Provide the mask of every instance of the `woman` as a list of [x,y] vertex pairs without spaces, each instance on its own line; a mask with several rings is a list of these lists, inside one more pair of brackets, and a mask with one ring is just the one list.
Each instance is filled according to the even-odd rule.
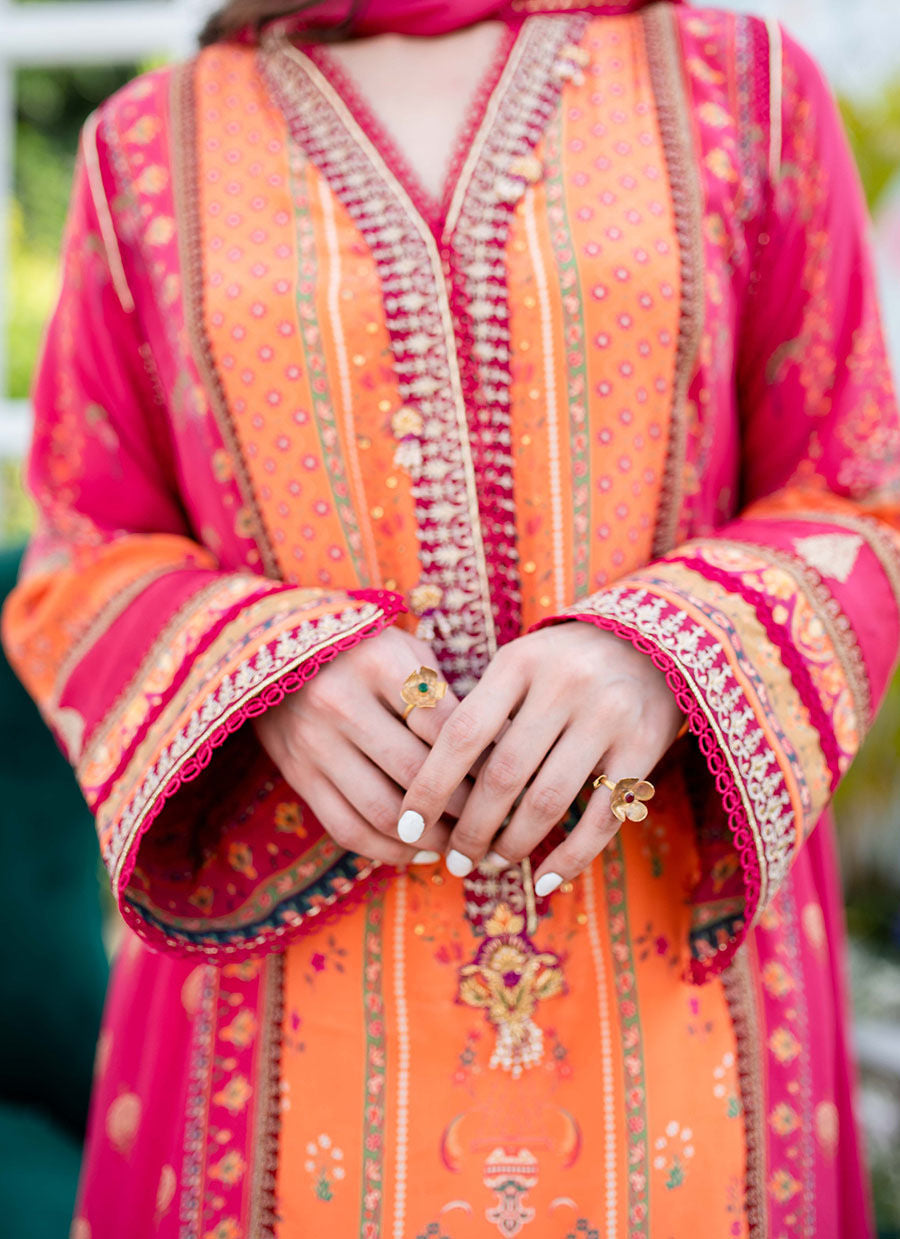
[[265,0],[234,0],[210,24],[197,58],[141,77],[104,105],[85,127],[65,252],[63,287],[36,383],[31,482],[41,516],[23,579],[4,616],[8,650],[78,770],[129,932],[117,962],[99,1054],[93,1118],[74,1236],[224,1239],[631,1236],[863,1236],[871,1233],[852,1110],[830,797],[869,726],[897,653],[900,598],[898,428],[865,249],[862,202],[833,103],[816,67],[774,23],[664,3],[527,0],[370,0],[352,13],[327,2],[285,15]]

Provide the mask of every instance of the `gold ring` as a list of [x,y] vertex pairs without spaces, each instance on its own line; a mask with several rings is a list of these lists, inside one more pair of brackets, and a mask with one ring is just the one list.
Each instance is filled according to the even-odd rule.
[[418,707],[433,709],[446,693],[448,685],[435,670],[423,666],[408,676],[400,690],[402,699],[407,704],[402,716],[405,721],[412,710]]
[[605,785],[611,792],[610,807],[615,817],[621,822],[627,820],[640,821],[648,817],[648,810],[645,803],[655,796],[655,787],[649,781],[632,778],[623,778],[614,782],[602,773],[592,784],[594,790]]

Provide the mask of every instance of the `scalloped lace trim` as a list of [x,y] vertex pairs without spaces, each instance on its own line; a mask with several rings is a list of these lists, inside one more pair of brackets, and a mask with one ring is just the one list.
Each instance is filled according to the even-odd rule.
[[343,878],[327,889],[328,874],[323,875],[318,890],[303,892],[314,903],[302,913],[290,914],[290,919],[240,944],[214,943],[173,936],[149,923],[127,897],[127,888],[136,863],[141,840],[168,802],[184,784],[196,779],[209,765],[216,750],[247,722],[263,713],[309,682],[323,665],[345,650],[352,648],[368,637],[376,635],[391,623],[406,608],[399,596],[382,591],[354,590],[347,593],[356,600],[375,603],[381,610],[367,625],[320,648],[242,705],[204,739],[193,754],[168,780],[154,798],[128,850],[118,883],[118,902],[121,914],[131,929],[151,947],[166,949],[167,953],[184,956],[226,957],[231,960],[244,958],[277,948],[306,927],[318,928],[332,918],[350,911],[384,875],[375,873],[380,867],[379,862],[371,862],[359,870],[353,879]]
[[746,913],[742,930],[711,955],[693,958],[688,967],[687,978],[691,983],[700,984],[716,975],[730,963],[754,919],[759,904],[760,878],[754,837],[735,779],[720,748],[712,727],[671,655],[648,638],[621,621],[610,617],[582,613],[555,617],[543,621],[535,628],[570,619],[589,622],[630,642],[637,650],[649,656],[656,667],[665,674],[666,680],[688,722],[690,732],[695,736],[721,799],[728,829],[737,852],[744,880]]

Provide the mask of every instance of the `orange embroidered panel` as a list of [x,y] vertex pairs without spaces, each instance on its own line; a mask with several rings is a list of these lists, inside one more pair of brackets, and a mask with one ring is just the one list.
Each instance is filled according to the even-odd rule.
[[[743,1194],[744,1132],[734,1030],[721,983],[695,989],[683,981],[689,908],[675,897],[697,860],[684,786],[674,777],[650,820],[623,836],[583,875],[551,901],[535,899],[526,865],[495,876],[477,870],[460,886],[435,866],[417,866],[340,923],[340,934],[324,930],[292,948],[286,959],[278,1210],[283,1238],[316,1234],[433,1236],[570,1233],[579,1221],[607,1236],[684,1233],[715,1216],[718,1234],[746,1235]],[[715,1144],[716,1163],[704,1163],[699,1149]],[[655,1015],[645,1027],[639,1012]]]
[[560,113],[551,120],[540,154],[546,176],[516,212],[509,253],[513,370],[513,416],[516,489],[523,497],[517,513],[525,627],[651,559],[669,448],[681,304],[680,250],[642,18],[610,18],[592,24],[583,45],[589,59],[580,82],[570,82]]
[[[197,60],[198,213],[203,224],[206,326],[216,370],[220,377],[238,451],[245,462],[257,503],[285,579],[326,587],[382,584],[382,577],[396,579],[397,545],[389,538],[390,571],[381,562],[370,522],[386,522],[391,535],[409,526],[409,511],[398,511],[401,486],[388,454],[385,432],[399,404],[383,320],[380,289],[372,258],[322,177],[288,141],[283,119],[266,95],[253,57],[244,51],[217,48]],[[220,141],[224,111],[229,142]],[[411,529],[407,549],[415,555]],[[368,491],[371,476],[381,481]]]
[[[571,50],[562,98],[534,155],[542,173],[515,205],[506,249],[512,378],[511,423],[513,484],[520,501],[515,516],[525,626],[646,560],[652,551],[666,488],[667,459],[677,446],[671,424],[677,400],[684,261],[659,115],[644,19],[624,18],[591,23],[584,45]],[[287,577],[307,583],[348,585],[378,580],[409,595],[421,576],[416,561],[423,526],[411,499],[433,425],[397,393],[397,341],[387,334],[382,279],[358,221],[350,218],[332,183],[291,138],[255,80],[229,95],[228,86],[254,74],[248,55],[216,49],[198,63],[200,215],[205,231],[208,333],[237,436],[263,517]],[[346,141],[355,143],[415,230],[415,212],[359,131],[347,130]],[[343,99],[315,66],[305,63],[302,86],[342,124]],[[418,615],[432,611],[447,591],[429,583],[427,570],[411,600]],[[552,37],[536,27],[520,54],[541,73],[541,47]],[[235,111],[225,126],[233,142],[204,141],[203,126],[219,126],[223,107]],[[510,546],[490,551],[482,572],[498,572],[497,558],[516,554]],[[515,77],[497,87],[501,101],[516,97]],[[425,618],[419,632],[433,640],[441,626]],[[491,476],[505,472],[501,458],[484,457]],[[510,168],[527,182],[534,179],[521,159]],[[477,138],[488,151],[496,138],[488,127]],[[278,257],[279,280],[271,280],[272,257]]]

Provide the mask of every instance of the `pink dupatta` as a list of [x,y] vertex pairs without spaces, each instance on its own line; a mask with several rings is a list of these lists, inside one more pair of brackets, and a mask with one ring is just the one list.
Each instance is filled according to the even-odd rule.
[[[362,0],[355,13],[352,0],[323,0],[286,18],[279,18],[278,22],[296,34],[338,26],[349,20],[353,36],[361,37],[390,32],[424,37],[437,36],[489,19],[521,19],[534,13],[579,12],[610,15],[626,13],[643,7],[650,0],[608,0],[604,3],[583,3],[578,0]],[[241,34],[248,41],[255,41],[255,32],[248,26]]]

